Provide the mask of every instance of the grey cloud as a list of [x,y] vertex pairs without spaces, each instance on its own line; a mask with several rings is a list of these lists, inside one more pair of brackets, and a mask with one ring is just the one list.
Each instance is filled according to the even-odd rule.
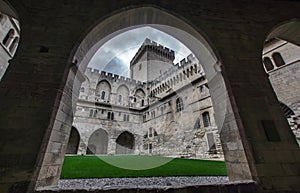
[[175,63],[179,61],[186,56],[192,52],[184,45],[173,37],[151,27],[143,27],[141,28],[133,29],[118,35],[107,42],[99,49],[91,60],[88,66],[94,68],[101,70],[104,70],[119,74],[118,71],[120,69],[124,70],[126,67],[127,71],[126,74],[128,74],[129,62],[132,59],[127,57],[125,62],[124,58],[124,54],[129,55],[130,50],[134,55],[133,50],[135,53],[145,39],[148,38],[154,41],[175,51]]

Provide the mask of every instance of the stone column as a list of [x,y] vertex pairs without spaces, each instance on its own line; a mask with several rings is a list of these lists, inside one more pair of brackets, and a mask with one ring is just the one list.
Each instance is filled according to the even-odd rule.
[[114,155],[116,152],[116,138],[114,137],[110,138],[109,138],[108,142],[108,146],[107,153],[108,154]]

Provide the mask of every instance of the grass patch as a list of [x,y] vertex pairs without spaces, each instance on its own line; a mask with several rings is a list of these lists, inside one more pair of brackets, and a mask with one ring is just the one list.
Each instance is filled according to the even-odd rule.
[[[226,176],[227,174],[225,163],[221,161],[215,161],[191,159],[187,159],[177,158],[173,159],[159,156],[124,155],[122,156],[65,156],[65,158],[61,174],[61,179],[91,178],[120,177],[140,177],[163,176]],[[134,169],[123,169],[125,168],[136,168]],[[158,165],[160,165],[159,167],[151,168]],[[121,168],[115,166],[123,166]],[[144,168],[150,168],[148,169],[142,169]]]

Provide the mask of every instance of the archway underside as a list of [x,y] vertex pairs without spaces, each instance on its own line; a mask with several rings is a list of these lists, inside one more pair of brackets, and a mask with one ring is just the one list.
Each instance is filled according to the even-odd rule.
[[[299,15],[299,5],[290,1],[286,5],[278,1],[231,3],[212,3],[208,1],[190,1],[188,7],[185,1],[152,3],[180,16],[195,26],[196,30],[181,20],[157,8],[149,7],[131,9],[134,5],[142,7],[144,2],[134,1],[118,3],[94,1],[91,4],[65,1],[59,4],[32,2],[21,3],[17,0],[10,0],[20,13],[23,29],[23,37],[16,56],[0,87],[0,105],[3,109],[0,124],[3,134],[1,139],[2,154],[5,159],[5,170],[0,185],[4,192],[21,192],[29,188],[29,192],[33,192],[36,187],[57,186],[64,155],[72,124],[74,102],[78,95],[83,78],[79,74],[84,72],[87,64],[94,51],[114,35],[134,26],[153,25],[158,29],[172,35],[190,47],[205,68],[214,105],[217,109],[216,119],[222,127],[220,133],[230,180],[255,180],[257,185],[250,184],[252,192],[299,192],[299,149],[291,134],[287,122],[278,106],[278,102],[264,74],[261,63],[261,47],[270,28],[279,22]],[[68,58],[75,42],[97,18],[106,18],[83,39],[77,53]],[[249,183],[233,188],[231,184],[209,187],[214,191],[224,192],[234,190],[241,192]],[[202,28],[218,51],[217,55],[199,33]],[[266,136],[277,131],[281,139],[274,141]],[[87,21],[78,26],[78,18]],[[201,186],[182,190],[200,190]],[[111,12],[113,10],[122,10],[120,14]],[[193,36],[188,38],[184,36],[186,32]],[[182,29],[175,33],[173,28]],[[173,188],[168,192],[177,192]],[[273,14],[276,10],[281,14]],[[4,136],[19,136],[6,138]],[[221,118],[225,113],[225,120]],[[287,11],[282,11],[284,7]]]

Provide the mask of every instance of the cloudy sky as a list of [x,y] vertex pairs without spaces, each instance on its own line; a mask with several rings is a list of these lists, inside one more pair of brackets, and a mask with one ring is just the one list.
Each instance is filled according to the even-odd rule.
[[174,63],[176,63],[190,54],[191,52],[188,48],[176,39],[169,35],[165,33],[148,26],[127,31],[116,36],[104,44],[95,54],[88,65],[89,67],[110,72],[121,75],[125,76],[129,76],[129,65],[131,60],[134,56],[138,49],[146,38],[148,38],[158,43],[175,51],[175,58]]

